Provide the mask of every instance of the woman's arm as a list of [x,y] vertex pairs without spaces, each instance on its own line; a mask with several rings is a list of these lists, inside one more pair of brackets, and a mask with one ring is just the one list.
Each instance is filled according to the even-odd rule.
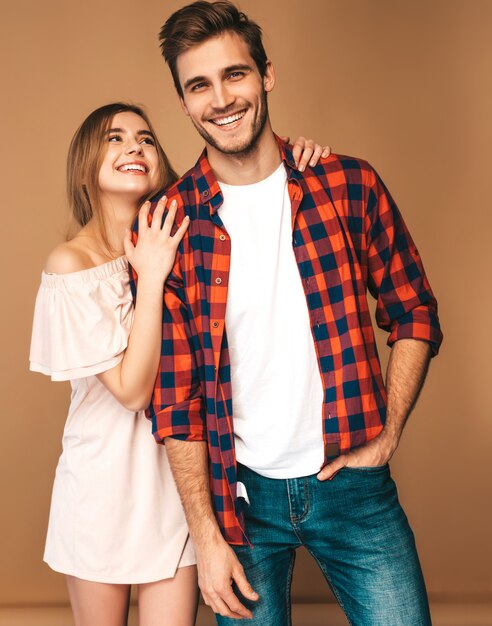
[[97,375],[99,379],[123,406],[132,411],[144,410],[150,402],[160,357],[161,344],[163,295],[163,285],[173,266],[177,248],[188,226],[189,218],[186,217],[174,236],[170,235],[177,208],[176,202],[172,203],[161,229],[162,219],[166,201],[164,196],[158,203],[150,227],[148,223],[149,203],[145,203],[139,214],[139,237],[136,246],[132,244],[130,231],[127,232],[124,243],[125,254],[138,275],[138,288],[133,325],[122,361],[115,367]]

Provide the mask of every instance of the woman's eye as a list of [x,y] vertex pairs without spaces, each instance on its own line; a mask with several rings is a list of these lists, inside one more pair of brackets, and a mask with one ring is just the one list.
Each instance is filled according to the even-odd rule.
[[121,141],[121,137],[117,135],[112,135],[108,137],[108,142],[116,142]]
[[153,138],[147,137],[142,140],[142,143],[150,145],[155,146],[155,142]]

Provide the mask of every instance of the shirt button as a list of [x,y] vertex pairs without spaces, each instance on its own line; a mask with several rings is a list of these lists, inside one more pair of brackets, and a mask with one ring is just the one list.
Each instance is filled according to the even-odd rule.
[[221,241],[225,241],[226,240],[226,236],[223,234],[222,233],[219,237],[219,238]]
[[222,279],[219,277],[218,276],[215,280],[216,284],[218,284],[218,285],[222,283]]
[[213,323],[213,327],[216,328],[220,327],[219,326],[219,322],[215,321]]
[[209,196],[209,191],[207,190],[206,189],[203,193],[203,197],[206,198]]

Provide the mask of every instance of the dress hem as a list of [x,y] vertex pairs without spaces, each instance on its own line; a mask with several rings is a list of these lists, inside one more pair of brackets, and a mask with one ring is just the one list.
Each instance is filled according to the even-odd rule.
[[166,572],[147,577],[136,577],[132,576],[126,577],[107,577],[103,575],[87,574],[76,571],[66,567],[58,566],[54,563],[44,559],[42,560],[54,571],[58,573],[74,577],[91,582],[110,584],[124,584],[131,585],[152,583],[167,579],[174,578],[178,569],[185,567],[196,565],[196,560],[188,563],[186,558],[183,563],[179,562],[175,568]]

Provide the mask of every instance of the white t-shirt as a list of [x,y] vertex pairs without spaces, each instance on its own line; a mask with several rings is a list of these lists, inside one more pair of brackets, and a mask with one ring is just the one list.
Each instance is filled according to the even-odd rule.
[[231,262],[226,313],[226,326],[230,355],[235,440],[237,460],[259,474],[272,478],[293,478],[317,473],[323,464],[322,410],[323,390],[311,329],[307,304],[292,246],[291,204],[288,192],[286,171],[282,163],[277,170],[266,179],[251,185],[233,186],[220,183],[224,198],[219,214],[231,239]]

